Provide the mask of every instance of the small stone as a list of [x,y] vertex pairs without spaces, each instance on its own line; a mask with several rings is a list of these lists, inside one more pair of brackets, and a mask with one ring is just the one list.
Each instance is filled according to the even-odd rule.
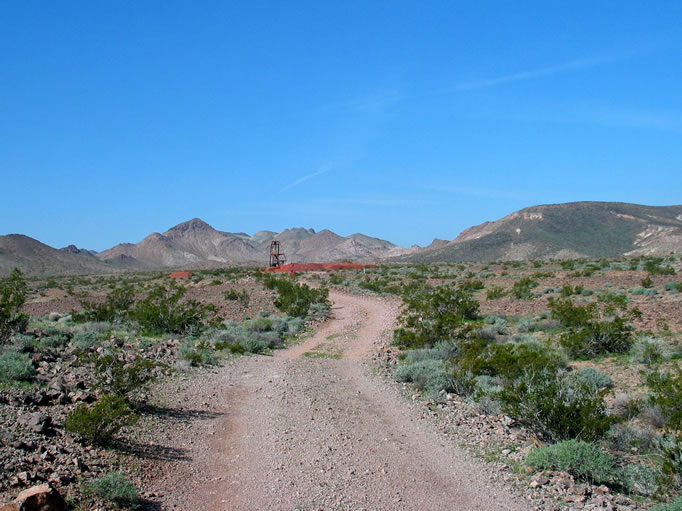
[[610,493],[610,489],[606,486],[603,485],[596,488],[593,493],[596,495],[605,495]]
[[28,417],[27,424],[31,429],[31,430],[37,433],[44,433],[48,431],[52,423],[51,417],[50,417],[39,412],[35,412]]

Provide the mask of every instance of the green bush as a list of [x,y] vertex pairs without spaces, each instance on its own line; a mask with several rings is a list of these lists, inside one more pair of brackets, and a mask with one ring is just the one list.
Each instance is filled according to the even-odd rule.
[[675,282],[671,281],[665,283],[664,288],[667,291],[675,291],[682,292],[682,281],[680,282]]
[[633,328],[622,317],[618,316],[611,320],[599,321],[595,319],[588,321],[580,328],[571,328],[560,336],[560,343],[574,358],[587,358],[606,353],[625,353],[629,351],[633,343],[632,332]]
[[531,430],[553,440],[565,440],[570,439],[593,440],[599,439],[619,419],[608,413],[608,408],[603,398],[605,391],[594,392],[593,388],[588,384],[567,380],[548,370],[525,372],[522,377],[506,384],[501,392],[493,396],[500,402],[503,412],[513,417]]
[[435,345],[439,341],[445,341],[457,338],[458,330],[466,320],[476,319],[478,315],[479,304],[473,297],[470,291],[448,286],[439,286],[435,288],[423,287],[404,297],[405,306],[400,317],[401,327],[394,331],[394,345],[410,348],[417,348]]
[[568,380],[574,379],[576,384],[584,384],[589,386],[595,394],[598,390],[612,388],[614,384],[610,376],[607,374],[597,369],[590,367],[586,367],[569,374],[564,377]]
[[455,358],[456,366],[475,375],[483,375],[496,376],[510,380],[521,377],[526,371],[540,371],[547,370],[553,373],[565,366],[565,361],[547,346],[539,343],[503,344],[497,344],[484,339],[460,342],[458,354]]
[[682,496],[681,496],[674,499],[667,503],[661,503],[654,506],[649,509],[649,511],[682,511]]
[[113,289],[108,295],[103,303],[96,303],[83,298],[79,299],[82,310],[81,312],[72,312],[72,318],[75,323],[93,322],[100,322],[104,321],[111,322],[122,321],[128,318],[135,298],[135,292],[132,286],[126,284],[121,287]]
[[312,304],[320,304],[328,308],[330,304],[328,299],[329,291],[327,288],[312,288],[305,284],[299,284],[287,277],[281,278],[274,277],[267,274],[264,278],[264,284],[266,288],[276,290],[278,294],[278,298],[274,302],[275,306],[284,313],[297,317],[308,317]]
[[430,393],[436,393],[442,390],[450,391],[453,390],[450,376],[442,360],[424,360],[398,365],[393,376],[397,381],[413,383],[417,389]]
[[654,367],[660,365],[665,359],[666,351],[662,342],[657,339],[649,337],[640,337],[635,343],[632,349],[634,360],[647,366],[648,367]]
[[107,337],[101,333],[92,331],[83,331],[75,333],[70,343],[80,349],[85,350],[97,344]]
[[651,496],[657,493],[659,489],[658,479],[659,475],[657,471],[651,467],[643,465],[633,464],[624,465],[619,471],[618,476],[618,482],[628,494],[634,494],[646,496]]
[[35,375],[35,369],[31,362],[31,356],[27,353],[21,353],[9,351],[0,354],[0,381],[10,383],[17,381],[31,381]]
[[41,346],[49,348],[58,348],[63,347],[67,344],[69,339],[66,335],[62,334],[57,334],[55,335],[45,336],[40,339]]
[[136,358],[131,361],[125,361],[112,354],[106,354],[98,358],[95,362],[96,385],[117,396],[127,396],[138,390],[142,389],[150,382],[154,379],[154,370],[157,366],[153,361]]
[[133,424],[137,420],[137,416],[128,405],[124,396],[105,395],[91,408],[82,403],[68,414],[65,423],[65,429],[80,436],[87,441],[94,444],[105,446],[109,444],[122,427]]
[[144,335],[157,335],[166,333],[175,334],[198,334],[208,325],[216,325],[220,321],[215,306],[203,304],[196,300],[182,300],[187,288],[172,282],[168,287],[158,284],[154,286],[145,299],[138,301],[132,312],[132,317],[139,323]]
[[494,300],[499,299],[507,295],[505,289],[501,286],[494,285],[486,290],[486,300]]
[[525,461],[527,465],[537,470],[557,470],[566,472],[572,475],[577,479],[595,484],[611,484],[617,479],[618,473],[614,458],[602,452],[598,446],[584,441],[570,439],[551,445],[534,449],[530,452]]
[[101,498],[115,504],[116,506],[129,509],[137,509],[139,506],[139,493],[136,487],[120,472],[110,472],[105,475],[92,481],[87,488],[87,493]]
[[657,446],[657,436],[651,429],[634,426],[630,424],[614,424],[609,430],[605,437],[605,443],[608,448],[615,452],[630,453],[634,448],[640,453],[646,453],[655,450]]
[[209,348],[207,343],[203,341],[196,344],[192,341],[185,341],[180,349],[180,353],[181,357],[190,362],[192,366],[217,365],[218,361],[214,353]]
[[238,301],[241,306],[246,307],[250,304],[250,297],[247,291],[245,290],[238,291],[234,289],[225,291],[224,296],[225,300]]
[[0,345],[6,343],[12,334],[25,332],[29,319],[25,313],[20,311],[26,300],[27,286],[23,273],[16,268],[12,272],[9,278],[0,280]]
[[525,277],[518,281],[515,282],[511,290],[511,295],[518,299],[532,299],[533,297],[531,290],[539,285],[536,281],[529,277]]
[[675,275],[675,270],[670,266],[660,266],[664,259],[660,258],[654,258],[654,259],[646,261],[644,265],[644,270],[648,272],[651,275]]
[[682,431],[682,408],[679,403],[682,403],[682,368],[676,366],[674,373],[652,372],[646,375],[645,379],[651,393],[649,399],[650,404],[660,408],[665,418],[665,426],[671,431],[679,432]]

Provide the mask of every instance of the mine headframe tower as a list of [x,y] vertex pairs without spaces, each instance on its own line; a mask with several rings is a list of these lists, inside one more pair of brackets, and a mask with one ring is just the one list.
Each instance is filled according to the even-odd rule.
[[270,250],[269,267],[274,268],[278,268],[286,263],[286,258],[285,254],[281,250],[281,246],[279,241],[271,241]]

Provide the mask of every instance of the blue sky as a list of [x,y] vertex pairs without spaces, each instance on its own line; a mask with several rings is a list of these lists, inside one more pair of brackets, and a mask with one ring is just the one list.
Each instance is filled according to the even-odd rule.
[[58,248],[71,243],[100,251],[122,241],[134,242],[196,216],[225,231],[281,230],[290,227],[328,228],[344,235],[361,232],[405,245],[429,243],[434,237],[452,239],[465,228],[532,205],[583,200],[604,200],[668,206],[682,201],[682,1],[405,2],[353,1],[334,2],[122,1],[4,1],[0,5],[0,169],[4,191],[0,205],[0,234],[21,232]]

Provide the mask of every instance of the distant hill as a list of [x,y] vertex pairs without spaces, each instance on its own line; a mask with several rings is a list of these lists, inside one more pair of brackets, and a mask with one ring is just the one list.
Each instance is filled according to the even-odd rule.
[[563,204],[533,206],[521,210],[496,221],[488,222],[466,229],[454,240],[446,244],[437,239],[432,246],[401,256],[397,260],[407,262],[450,262],[595,257],[608,257],[646,255],[664,255],[682,252],[682,206],[646,206],[633,204],[609,202],[575,202]]
[[127,257],[131,267],[136,265],[140,268],[203,267],[208,265],[250,263],[262,266],[267,263],[271,240],[279,240],[289,262],[326,262],[347,259],[359,260],[377,259],[396,246],[390,242],[358,234],[346,238],[327,230],[316,232],[312,229],[294,228],[278,233],[270,231],[260,231],[252,236],[244,233],[234,233],[219,231],[200,219],[196,218],[175,226],[163,233],[153,233],[137,244],[124,243],[95,255],[101,260],[109,262],[118,261],[123,257]]
[[7,275],[16,267],[28,275],[84,274],[89,273],[107,273],[118,270],[116,265],[111,265],[97,259],[87,251],[75,252],[68,248],[60,250],[53,248],[25,235],[17,234],[0,236],[0,275]]

